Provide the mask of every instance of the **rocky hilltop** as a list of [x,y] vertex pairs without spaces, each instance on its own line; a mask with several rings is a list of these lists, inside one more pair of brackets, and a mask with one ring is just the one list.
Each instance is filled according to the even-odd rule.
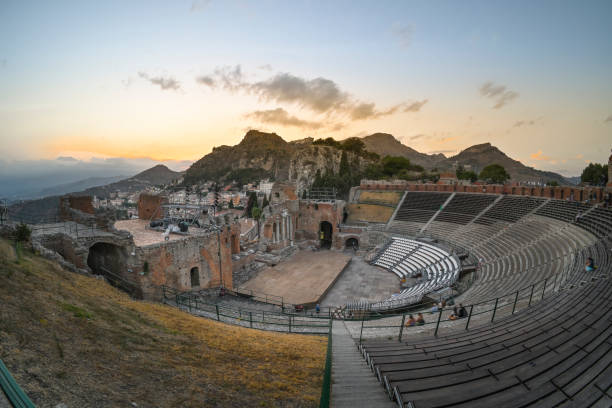
[[[267,133],[254,130],[250,130],[239,144],[234,146],[222,146],[214,148],[212,152],[194,163],[187,171],[184,179],[186,184],[194,184],[207,180],[222,180],[226,181],[269,178],[276,180],[297,182],[299,190],[307,188],[311,185],[318,171],[322,173],[330,169],[338,173],[342,151],[331,146],[313,145],[313,139],[309,138],[288,143],[275,133]],[[348,152],[348,159],[362,167],[366,166],[370,161]]]
[[86,189],[78,194],[94,195],[98,197],[104,198],[108,197],[110,193],[118,191],[127,192],[137,192],[152,186],[169,184],[183,176],[183,172],[176,172],[171,170],[165,165],[159,164],[140,173],[132,177],[113,183],[102,186]]
[[[215,147],[213,151],[196,162],[186,171],[185,184],[194,184],[208,180],[256,180],[267,177],[276,180],[297,182],[299,189],[307,188],[312,184],[317,171],[324,172],[328,169],[339,170],[342,151],[331,146],[315,145],[311,137],[291,142],[287,142],[276,134],[250,130],[238,145]],[[453,171],[460,165],[467,167],[478,173],[487,165],[495,163],[502,165],[510,175],[513,181],[545,181],[554,180],[561,184],[569,184],[564,177],[556,173],[537,170],[509,157],[497,148],[489,143],[474,145],[451,157],[446,157],[442,154],[431,155],[419,152],[403,144],[392,135],[384,133],[376,133],[362,138],[367,151],[376,153],[382,157],[390,155],[407,157],[413,164],[419,165],[429,170]],[[350,162],[357,163],[362,168],[373,162],[369,159],[348,153]]]
[[388,156],[400,156],[408,158],[413,164],[419,165],[429,169],[437,167],[447,159],[443,154],[435,154],[431,155],[419,152],[412,148],[403,144],[390,134],[382,133],[376,133],[362,138],[367,150],[378,154],[382,157]]
[[537,170],[531,167],[527,167],[520,162],[509,157],[496,147],[487,142],[469,147],[458,154],[447,159],[441,164],[441,168],[450,169],[458,165],[469,166],[474,171],[478,173],[486,166],[493,163],[499,164],[504,167],[511,177],[512,181],[542,181],[546,182],[552,180],[556,181],[560,184],[568,184],[568,180],[559,174],[552,172]]

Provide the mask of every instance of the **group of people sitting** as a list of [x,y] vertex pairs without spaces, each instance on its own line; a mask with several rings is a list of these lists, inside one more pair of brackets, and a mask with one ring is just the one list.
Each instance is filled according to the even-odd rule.
[[425,321],[423,316],[422,313],[418,313],[416,320],[412,314],[410,314],[408,319],[405,324],[405,326],[409,327],[410,326],[421,326],[425,324]]
[[[456,305],[453,308],[453,313],[449,316],[449,320],[455,320],[467,317],[467,312],[464,306],[460,303],[458,308]],[[406,321],[405,326],[409,327],[412,326],[421,326],[425,324],[425,321],[422,313],[418,313],[416,320],[411,313]],[[432,307],[431,312],[432,314],[437,312],[442,309],[447,305],[443,301],[440,305],[436,304]]]

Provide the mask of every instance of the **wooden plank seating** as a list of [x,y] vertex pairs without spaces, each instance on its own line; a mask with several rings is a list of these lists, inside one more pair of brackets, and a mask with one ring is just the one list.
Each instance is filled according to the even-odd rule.
[[557,406],[605,406],[610,400],[612,353],[612,279],[606,278],[585,284],[572,290],[562,292],[516,314],[468,331],[437,338],[403,342],[374,342],[361,345],[361,351],[391,397],[401,406],[421,407],[474,407]]
[[470,222],[478,214],[495,201],[498,195],[483,194],[456,193],[452,200],[442,208],[436,219],[438,221],[460,224],[464,225]]
[[426,192],[408,192],[396,215],[395,220],[400,221],[413,221],[425,223],[437,212],[450,195],[450,193]]
[[487,225],[491,224],[492,220],[501,220],[513,223],[517,222],[523,217],[544,203],[545,199],[541,198],[526,196],[514,196],[508,195],[501,198],[497,203],[474,222]]

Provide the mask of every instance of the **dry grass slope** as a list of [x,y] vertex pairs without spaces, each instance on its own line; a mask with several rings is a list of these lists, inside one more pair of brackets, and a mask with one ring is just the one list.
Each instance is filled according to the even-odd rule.
[[367,202],[369,201],[374,202],[378,202],[390,205],[394,205],[398,204],[402,196],[402,192],[371,191],[365,190],[360,192],[359,199],[360,202]]
[[0,356],[19,383],[39,407],[51,407],[63,401],[69,407],[125,407],[134,402],[140,407],[312,407],[317,405],[324,366],[326,339],[321,337],[277,334],[230,326],[189,315],[164,305],[131,300],[128,296],[99,279],[68,273],[55,264],[25,251],[19,262],[8,242],[0,240]]
[[347,210],[349,215],[348,218],[348,222],[357,222],[361,221],[365,222],[382,223],[387,223],[389,219],[393,214],[395,208],[391,207],[368,204],[347,204]]

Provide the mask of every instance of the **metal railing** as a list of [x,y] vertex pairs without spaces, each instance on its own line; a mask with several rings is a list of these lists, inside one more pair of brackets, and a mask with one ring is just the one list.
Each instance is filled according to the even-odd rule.
[[[463,327],[464,330],[469,330],[470,324],[476,317],[482,319],[483,315],[489,315],[490,319],[485,320],[492,322],[497,318],[510,316],[521,310],[529,307],[554,292],[555,281],[544,280],[516,291],[514,293],[489,300],[464,306],[467,314],[464,318],[454,317],[454,310],[448,308],[440,309],[436,312],[426,312],[425,323],[420,325],[406,326],[408,312],[392,316],[368,318],[364,315],[359,328],[359,344],[363,342],[369,331],[375,331],[382,336],[391,337],[389,330],[396,330],[398,341],[402,342],[402,337],[414,329],[421,330],[425,328],[433,329],[433,336],[437,338],[442,323],[452,323],[452,330]],[[367,325],[367,322],[375,322],[383,318],[396,317],[396,323]],[[381,331],[386,328],[386,332]],[[430,318],[434,319],[427,322]]]
[[189,292],[181,293],[174,289],[166,286],[162,286],[163,303],[172,305],[191,314],[236,325],[270,331],[305,334],[328,334],[330,330],[330,319],[326,316],[287,313],[253,309],[234,308],[223,305],[211,303],[196,294]]
[[333,356],[332,343],[332,319],[329,322],[329,328],[327,348],[325,366],[320,400],[319,404],[319,408],[329,408],[331,401],[331,388],[332,380],[331,376]]
[[16,382],[1,359],[0,361],[0,389],[3,391],[11,405],[16,408],[35,408],[35,406],[29,398]]

